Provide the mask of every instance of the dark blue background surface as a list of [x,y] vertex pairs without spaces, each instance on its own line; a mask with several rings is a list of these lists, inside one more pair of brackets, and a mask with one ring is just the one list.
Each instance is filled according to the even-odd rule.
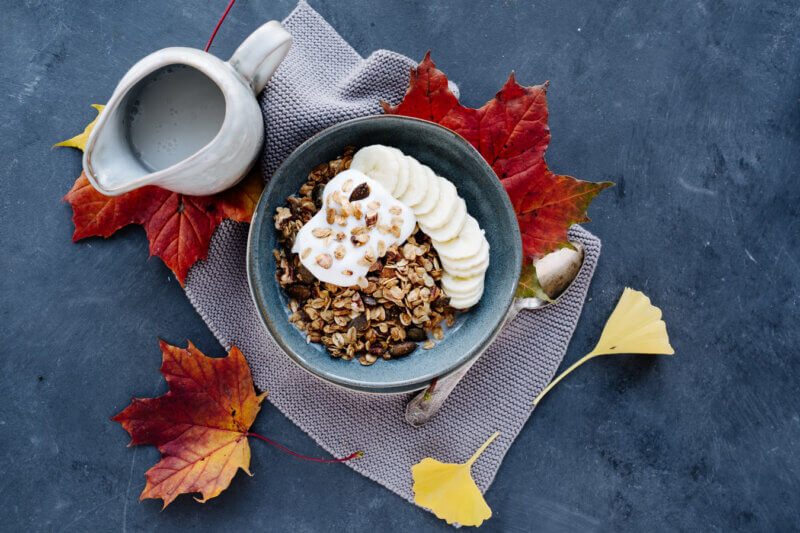
[[[476,107],[491,97],[513,68],[524,85],[550,80],[551,169],[587,179],[618,182],[592,204],[590,230],[604,238],[603,254],[566,363],[588,352],[625,285],[644,290],[663,309],[676,353],[674,357],[608,358],[594,361],[557,388],[538,409],[510,451],[487,497],[495,515],[483,528],[490,531],[800,529],[800,436],[798,292],[800,285],[799,227],[800,99],[797,3],[776,1],[614,2],[377,2],[311,2],[363,55],[383,46],[419,59],[431,47],[437,64],[461,86],[463,103]],[[126,406],[131,395],[150,396],[163,392],[156,337],[178,344],[190,338],[208,354],[223,352],[159,259],[147,260],[147,243],[141,228],[127,228],[108,240],[90,239],[73,245],[70,207],[59,202],[80,171],[79,152],[49,146],[80,131],[95,114],[88,104],[105,102],[120,77],[139,57],[170,44],[203,47],[226,2],[4,1],[0,45],[0,171],[2,178],[2,303],[0,397],[0,528],[7,530],[176,530],[451,530],[441,522],[342,465],[319,465],[298,460],[254,441],[251,479],[240,473],[221,496],[202,506],[183,496],[162,513],[158,501],[137,502],[147,468],[159,459],[155,448],[126,448],[127,434],[107,418]],[[294,2],[238,0],[211,50],[224,58],[262,21],[287,16]],[[325,453],[271,406],[265,405],[254,429],[311,456]]]

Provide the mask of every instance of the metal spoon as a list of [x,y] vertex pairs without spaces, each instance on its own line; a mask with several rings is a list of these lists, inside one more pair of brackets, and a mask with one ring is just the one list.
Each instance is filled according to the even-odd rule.
[[[535,262],[536,269],[540,284],[545,293],[554,300],[570,286],[579,272],[584,260],[583,246],[578,242],[572,242],[575,250],[565,248],[552,253]],[[478,358],[478,356],[458,370],[437,380],[434,385],[430,386],[412,398],[407,405],[405,416],[407,422],[413,426],[418,427],[425,425],[434,417],[452,392]],[[504,325],[524,309],[538,309],[554,303],[536,298],[515,299],[504,318]]]

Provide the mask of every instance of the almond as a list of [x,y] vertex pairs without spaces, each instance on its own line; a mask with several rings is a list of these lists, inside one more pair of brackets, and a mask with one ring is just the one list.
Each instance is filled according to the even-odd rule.
[[365,223],[367,227],[372,227],[376,225],[378,221],[378,212],[374,210],[371,210],[366,213]]

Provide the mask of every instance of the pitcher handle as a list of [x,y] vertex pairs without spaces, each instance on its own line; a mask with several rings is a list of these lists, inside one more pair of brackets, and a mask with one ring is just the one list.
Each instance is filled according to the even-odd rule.
[[233,68],[249,82],[256,95],[263,90],[270,78],[289,51],[292,41],[291,35],[276,21],[271,21],[264,24],[252,33],[237,49],[231,57],[229,61]]

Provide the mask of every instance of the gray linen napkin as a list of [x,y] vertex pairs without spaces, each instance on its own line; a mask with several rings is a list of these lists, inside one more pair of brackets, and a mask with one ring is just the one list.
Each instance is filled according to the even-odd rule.
[[[426,456],[449,462],[464,462],[495,429],[502,433],[473,467],[474,478],[483,492],[490,486],[506,452],[532,412],[531,402],[552,378],[563,357],[579,317],[600,252],[600,240],[582,228],[572,227],[569,237],[583,243],[587,257],[575,283],[556,305],[533,312],[523,312],[507,325],[487,352],[479,359],[432,422],[417,430],[404,421],[404,409],[410,395],[375,396],[348,391],[325,383],[300,369],[281,351],[264,328],[251,301],[245,271],[247,225],[226,221],[215,231],[206,262],[199,262],[191,271],[185,287],[189,299],[223,346],[237,345],[249,361],[257,388],[269,391],[268,400],[334,456],[342,457],[357,449],[366,451],[364,457],[347,465],[413,503],[411,466]],[[266,125],[266,141],[262,165],[269,176],[296,146],[325,127],[353,117],[380,113],[379,98],[397,104],[407,88],[410,59],[382,49],[363,60],[320,15],[302,1],[283,23],[294,38],[293,47],[260,98]]]

